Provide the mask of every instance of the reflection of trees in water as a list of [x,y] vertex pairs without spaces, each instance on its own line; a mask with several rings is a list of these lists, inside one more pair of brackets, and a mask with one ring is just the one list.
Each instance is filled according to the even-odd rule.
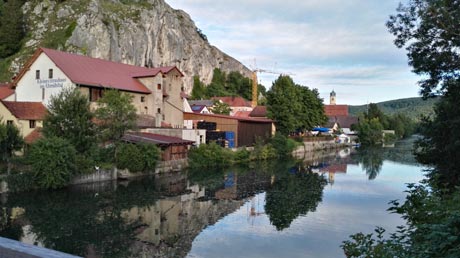
[[397,142],[393,148],[372,147],[360,148],[353,156],[352,154],[353,159],[360,163],[362,167],[368,176],[369,180],[373,180],[377,177],[381,170],[384,159],[402,164],[414,165],[418,164],[413,154],[413,144],[416,138],[417,137],[412,137],[402,141]]
[[354,156],[360,164],[366,173],[369,179],[370,180],[371,180],[375,179],[380,172],[381,170],[384,158],[383,157],[383,148],[369,147],[367,148],[363,148],[358,151]]
[[279,231],[289,227],[292,221],[301,215],[306,215],[308,212],[315,211],[317,206],[322,199],[323,188],[327,185],[327,181],[320,175],[312,173],[302,173],[288,174],[286,170],[284,175],[279,174],[271,189],[267,191],[266,196],[265,212],[268,214],[270,221]]
[[153,204],[156,200],[158,195],[154,190],[153,180],[131,182],[125,187],[119,185],[116,191],[105,191],[96,193],[66,190],[56,191],[45,191],[10,195],[6,204],[8,208],[19,207],[24,209],[23,219],[32,226],[31,230],[35,235],[37,241],[43,243],[45,247],[69,253],[80,255],[100,254],[106,257],[126,257],[131,254],[128,247],[135,237],[135,230],[142,226],[138,221],[128,223],[122,215],[122,211],[131,207]]

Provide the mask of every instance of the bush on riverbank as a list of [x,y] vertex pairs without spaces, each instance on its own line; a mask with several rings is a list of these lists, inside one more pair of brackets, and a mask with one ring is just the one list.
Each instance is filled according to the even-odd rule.
[[135,172],[152,171],[155,169],[159,156],[160,152],[157,146],[152,144],[145,144],[137,145],[126,143],[121,143],[117,145],[116,158],[116,162],[117,168],[122,169],[127,169],[131,172]]
[[53,188],[53,189],[66,186],[76,171],[76,158],[77,154],[73,145],[68,141],[64,139],[56,137],[52,137],[38,140],[35,144],[33,144],[28,154],[28,160],[30,161],[32,169],[37,185],[44,188]]
[[252,161],[267,160],[289,156],[298,144],[298,143],[291,139],[279,134],[277,134],[267,142],[260,140],[257,141],[252,151],[248,151],[246,148],[242,148],[236,151],[224,148],[214,143],[200,145],[198,148],[191,149],[189,153],[189,164],[191,168],[205,167],[209,168],[218,167],[226,167],[235,164],[246,164]]
[[407,226],[400,226],[397,232],[390,235],[390,239],[385,239],[383,235],[385,230],[382,227],[375,230],[376,234],[367,234],[359,233],[352,235],[350,240],[343,242],[342,247],[347,257],[402,257],[413,258],[436,257],[460,257],[460,239],[458,235],[460,231],[460,191],[458,188],[454,193],[446,195],[443,191],[435,191],[424,185],[419,185],[409,184],[407,192],[408,194],[403,205],[396,201],[391,202],[392,206],[389,210],[394,213],[400,214],[407,222]]

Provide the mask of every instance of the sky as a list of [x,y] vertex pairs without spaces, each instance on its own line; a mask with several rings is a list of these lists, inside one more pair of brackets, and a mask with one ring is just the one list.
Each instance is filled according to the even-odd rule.
[[[400,0],[245,0],[165,0],[173,9],[181,9],[188,13],[197,25],[207,37],[210,43],[241,62],[248,67],[268,70],[290,75],[297,84],[317,89],[325,104],[329,104],[329,94],[333,89],[337,95],[337,104],[359,105],[395,99],[419,96],[418,77],[411,72],[411,68],[407,63],[406,49],[397,49],[393,42],[394,37],[388,31],[385,24],[391,14],[395,14]],[[259,82],[269,89],[278,75],[267,73],[259,73]]]

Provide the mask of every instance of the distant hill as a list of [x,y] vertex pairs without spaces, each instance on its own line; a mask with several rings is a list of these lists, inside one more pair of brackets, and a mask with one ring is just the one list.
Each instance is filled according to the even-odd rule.
[[[390,115],[400,113],[402,113],[415,120],[419,120],[421,115],[432,115],[434,111],[433,110],[434,105],[438,100],[440,98],[435,98],[424,100],[418,97],[401,99],[382,102],[376,103],[377,105],[385,114]],[[360,114],[366,112],[367,105],[362,105],[358,106],[349,106],[349,111],[350,115],[358,116]]]

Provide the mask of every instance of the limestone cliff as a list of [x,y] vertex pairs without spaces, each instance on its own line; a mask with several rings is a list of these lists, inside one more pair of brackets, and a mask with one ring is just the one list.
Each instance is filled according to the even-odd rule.
[[176,65],[186,76],[184,85],[189,92],[191,88],[193,75],[199,75],[204,82],[209,83],[212,77],[213,68],[219,68],[224,71],[238,71],[249,77],[250,70],[234,59],[208,43],[205,36],[201,34],[188,14],[181,10],[172,9],[164,0],[107,0],[55,1],[51,0],[39,1],[33,0],[27,2],[23,7],[29,34],[22,50],[12,64],[13,71],[17,71],[33,50],[40,46],[50,47],[62,50],[84,54],[94,57],[141,66],[153,67],[158,66]]

